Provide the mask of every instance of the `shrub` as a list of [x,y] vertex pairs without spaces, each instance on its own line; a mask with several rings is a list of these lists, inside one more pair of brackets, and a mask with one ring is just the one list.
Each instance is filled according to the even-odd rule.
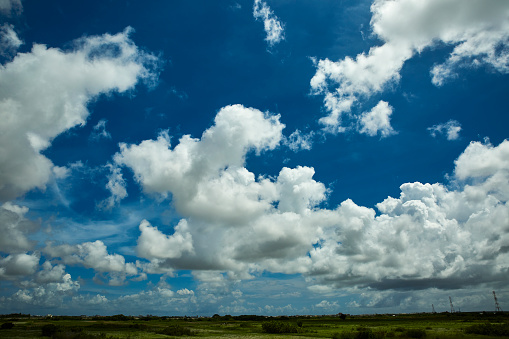
[[338,333],[334,333],[332,337],[334,339],[381,339],[386,337],[386,333],[384,332],[375,332],[370,329],[366,327],[361,326],[356,329],[357,331]]
[[142,330],[146,330],[148,327],[147,325],[143,324],[135,323],[137,324],[133,324],[129,325],[129,328],[132,329]]
[[190,336],[194,335],[194,332],[189,329],[182,326],[178,324],[174,324],[174,325],[169,326],[162,330],[157,333],[162,334],[170,336]]
[[494,336],[509,336],[509,324],[496,324],[486,323],[484,324],[479,324],[470,326],[465,329],[465,333],[470,334],[476,334]]
[[58,328],[56,325],[52,324],[47,324],[43,326],[42,326],[41,330],[42,332],[42,336],[52,337],[58,332]]
[[375,339],[376,337],[376,335],[371,329],[367,328],[364,327],[363,329],[362,327],[357,329],[358,331],[358,332],[355,336],[356,339]]
[[406,332],[406,336],[410,338],[422,338],[426,337],[426,331],[422,329],[408,329]]
[[58,332],[51,337],[54,339],[114,339],[114,337],[110,336],[108,336],[104,333],[96,334],[84,333],[80,332],[78,333],[74,332],[70,331],[72,332]]
[[347,332],[339,333],[337,332],[332,335],[332,339],[354,339],[354,332]]
[[9,323],[3,323],[1,326],[2,331],[4,329],[12,329],[14,326],[15,325],[11,322],[7,322]]
[[270,322],[266,322],[262,323],[262,330],[267,333],[275,334],[282,333],[295,333],[299,332],[298,327],[294,323],[279,321],[268,321]]

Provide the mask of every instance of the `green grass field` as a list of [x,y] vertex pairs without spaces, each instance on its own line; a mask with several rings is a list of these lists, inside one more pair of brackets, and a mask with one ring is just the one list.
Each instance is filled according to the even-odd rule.
[[229,316],[207,318],[127,317],[121,315],[110,317],[63,317],[39,318],[20,315],[2,316],[0,320],[0,338],[72,338],[77,339],[100,338],[167,338],[174,337],[205,338],[224,337],[232,339],[239,338],[323,338],[343,339],[408,338],[509,338],[509,313],[502,313],[412,314],[388,315],[349,316],[345,319],[334,317],[276,317],[267,318],[252,316],[233,317]]

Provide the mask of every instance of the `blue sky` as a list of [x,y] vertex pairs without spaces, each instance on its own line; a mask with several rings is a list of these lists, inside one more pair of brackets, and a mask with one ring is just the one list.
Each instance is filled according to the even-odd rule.
[[0,0],[0,306],[0,313],[209,315],[218,314],[307,314],[411,312],[449,310],[449,295],[460,310],[493,310],[492,290],[496,290],[502,308],[509,295],[507,288],[509,261],[509,143],[508,139],[509,5],[506,1],[415,0],[335,1],[260,1],[41,1]]

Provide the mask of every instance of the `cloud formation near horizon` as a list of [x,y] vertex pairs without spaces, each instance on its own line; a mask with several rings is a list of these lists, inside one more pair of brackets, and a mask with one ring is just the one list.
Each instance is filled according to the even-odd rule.
[[[141,236],[138,241],[139,253],[156,264],[171,269],[184,269],[230,271],[234,276],[246,278],[263,271],[291,274],[300,273],[310,277],[316,284],[341,288],[355,285],[381,289],[418,288],[460,288],[467,285],[478,285],[488,281],[502,282],[506,277],[504,268],[508,258],[501,248],[505,248],[506,242],[509,189],[506,159],[509,153],[509,142],[505,141],[497,146],[472,142],[457,160],[453,175],[454,189],[439,183],[432,184],[415,182],[402,184],[400,198],[389,197],[376,206],[380,214],[371,208],[360,206],[348,199],[332,210],[321,207],[329,192],[323,184],[313,180],[314,170],[308,167],[282,168],[277,178],[255,177],[245,166],[246,152],[274,149],[282,138],[282,127],[277,116],[268,116],[259,111],[238,105],[223,108],[216,117],[216,124],[203,133],[201,140],[185,136],[172,148],[167,135],[135,145],[123,145],[114,160],[117,164],[131,168],[145,192],[170,196],[177,212],[183,216],[173,235],[166,235],[146,222],[140,224]],[[232,152],[222,153],[225,144]],[[492,225],[489,231],[483,227],[487,224]],[[499,237],[488,246],[487,241]],[[153,249],[149,245],[162,242]]]

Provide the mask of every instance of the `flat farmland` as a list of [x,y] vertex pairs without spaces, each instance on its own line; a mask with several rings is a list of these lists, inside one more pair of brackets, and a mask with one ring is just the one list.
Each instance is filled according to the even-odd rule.
[[407,314],[348,316],[343,319],[339,317],[327,316],[275,317],[249,316],[216,316],[208,318],[204,317],[166,317],[144,316],[135,317],[120,315],[108,317],[70,317],[66,316],[50,317],[38,317],[23,315],[2,316],[1,321],[0,338],[70,338],[77,339],[110,338],[212,338],[223,337],[232,339],[239,338],[323,338],[344,339],[365,338],[369,339],[384,338],[509,338],[509,313],[504,312],[494,313],[478,312],[474,313]]

